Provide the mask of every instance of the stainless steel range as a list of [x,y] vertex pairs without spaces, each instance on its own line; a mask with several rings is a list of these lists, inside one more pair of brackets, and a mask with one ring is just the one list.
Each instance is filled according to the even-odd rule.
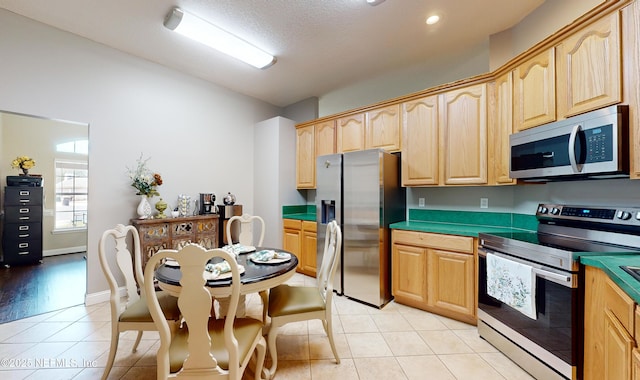
[[479,234],[478,304],[478,331],[481,336],[538,379],[582,379],[583,323],[584,301],[584,278],[579,263],[580,255],[618,254],[640,253],[640,208],[575,206],[551,204],[539,204],[536,214],[539,223],[537,232]]

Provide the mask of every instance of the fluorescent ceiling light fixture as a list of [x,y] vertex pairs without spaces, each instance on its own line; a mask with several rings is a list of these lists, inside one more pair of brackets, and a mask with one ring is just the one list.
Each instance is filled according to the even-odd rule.
[[235,58],[243,61],[257,68],[263,69],[272,65],[276,62],[276,58],[272,55],[267,53],[244,40],[200,18],[177,7],[174,7],[165,18],[164,23],[165,27]]
[[432,15],[426,19],[426,24],[431,25],[436,24],[440,19],[441,18],[437,15]]
[[366,0],[366,2],[370,5],[374,6],[379,4],[385,1],[386,0]]

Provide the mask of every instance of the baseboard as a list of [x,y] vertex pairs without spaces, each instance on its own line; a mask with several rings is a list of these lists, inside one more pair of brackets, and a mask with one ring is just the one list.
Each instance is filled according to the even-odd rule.
[[[87,293],[85,296],[85,305],[88,306],[97,304],[109,301],[111,292],[108,290],[92,293]],[[119,288],[119,293],[121,297],[126,296],[126,288],[124,287]]]
[[85,246],[68,247],[56,249],[44,250],[43,253],[43,257],[53,256],[58,255],[73,253],[86,252],[87,248],[86,244]]

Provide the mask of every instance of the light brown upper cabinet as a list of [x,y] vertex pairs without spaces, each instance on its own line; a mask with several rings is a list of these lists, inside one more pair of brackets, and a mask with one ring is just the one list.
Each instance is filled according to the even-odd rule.
[[513,133],[513,72],[508,72],[496,78],[493,86],[494,94],[494,99],[492,103],[491,117],[493,121],[490,125],[490,134],[493,148],[490,152],[489,161],[493,168],[494,172],[493,176],[496,184],[515,184],[516,180],[509,178],[510,160],[510,156],[509,135]]
[[400,134],[400,106],[397,104],[392,105],[369,111],[365,114],[366,132],[366,136],[365,149],[380,148],[390,152],[396,152],[400,150],[401,143]]
[[621,57],[620,12],[615,12],[591,24],[565,40],[556,48],[557,58],[557,94],[558,112],[560,116],[567,117],[620,102],[621,98]]
[[327,155],[336,153],[336,135],[335,120],[332,120],[324,122],[315,125],[315,133],[316,155],[317,156]]
[[440,168],[444,177],[440,184],[449,185],[474,185],[487,183],[487,85],[482,83],[441,94],[439,118],[440,130]]
[[[634,1],[621,10],[622,26],[623,66],[623,83],[628,84],[622,87],[624,104],[635,105],[640,104],[640,73],[640,1]],[[630,175],[632,179],[640,179],[640,113],[637,108],[633,106],[629,108],[630,150]]]
[[554,48],[550,48],[537,55],[520,65],[515,69],[514,82],[514,106],[513,110],[514,114],[514,131],[519,131],[556,120],[556,109]]
[[297,187],[302,189],[315,188],[315,163],[316,159],[315,146],[315,130],[314,125],[310,125],[296,129],[296,183]]
[[438,173],[438,95],[434,95],[401,103],[402,135],[402,186],[437,185],[439,180]]
[[365,148],[365,132],[364,113],[347,116],[337,119],[336,123],[337,143],[337,153],[341,153],[364,150]]

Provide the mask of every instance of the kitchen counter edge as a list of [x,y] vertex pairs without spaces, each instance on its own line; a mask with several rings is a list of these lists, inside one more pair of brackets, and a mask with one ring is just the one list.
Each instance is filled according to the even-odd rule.
[[638,304],[640,304],[640,282],[619,267],[622,266],[640,266],[640,254],[629,253],[624,255],[598,256],[584,256],[580,257],[581,264],[601,269],[626,293]]

